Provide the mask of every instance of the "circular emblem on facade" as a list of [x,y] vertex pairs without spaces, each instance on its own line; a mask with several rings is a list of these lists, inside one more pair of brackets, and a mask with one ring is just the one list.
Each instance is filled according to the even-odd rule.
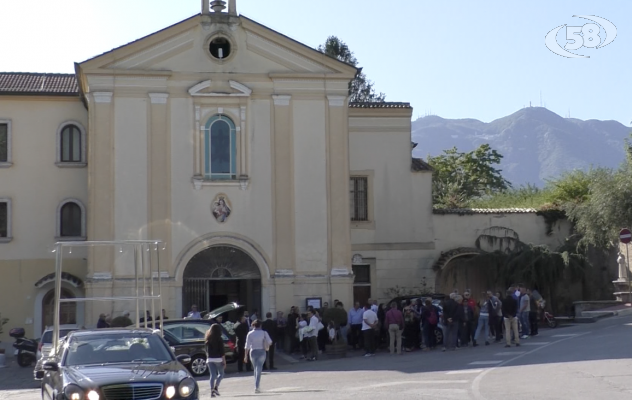
[[214,199],[212,203],[211,210],[213,215],[218,222],[222,223],[226,221],[232,212],[232,207],[228,198],[225,194],[217,194]]
[[359,254],[354,254],[352,258],[352,264],[356,265],[361,264],[363,264],[363,259],[361,255]]

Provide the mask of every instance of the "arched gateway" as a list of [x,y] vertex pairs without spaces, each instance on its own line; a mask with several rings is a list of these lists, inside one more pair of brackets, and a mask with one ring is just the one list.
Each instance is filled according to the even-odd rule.
[[262,294],[261,289],[261,273],[255,261],[245,252],[237,247],[226,245],[216,245],[201,251],[191,258],[187,264],[183,274],[182,303],[182,312],[185,316],[193,304],[197,305],[200,311],[208,311],[222,306],[230,302],[236,302],[245,306],[247,310],[261,309]]

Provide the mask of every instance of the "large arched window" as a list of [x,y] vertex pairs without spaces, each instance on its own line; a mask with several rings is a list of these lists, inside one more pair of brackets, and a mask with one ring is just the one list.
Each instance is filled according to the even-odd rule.
[[73,199],[67,199],[58,206],[57,227],[57,232],[56,236],[61,239],[67,239],[78,240],[85,239],[86,233],[86,227],[85,222],[86,214],[84,206],[79,200]]
[[67,121],[59,126],[57,134],[57,149],[56,164],[61,167],[84,167],[86,162],[86,155],[85,130],[82,125],[75,121]]
[[236,167],[237,163],[236,156],[236,129],[232,120],[226,116],[220,114],[212,117],[207,121],[204,138],[204,152],[205,156],[204,171],[205,179],[218,180],[235,180],[237,177]]

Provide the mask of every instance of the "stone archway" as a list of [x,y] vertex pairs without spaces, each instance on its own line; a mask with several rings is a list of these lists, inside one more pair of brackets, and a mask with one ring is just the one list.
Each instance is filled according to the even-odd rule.
[[[232,302],[238,303],[251,312],[262,309],[262,279],[259,267],[250,255],[238,247],[229,245],[215,245],[202,250],[191,258],[186,265],[183,272],[182,301],[182,312],[184,316],[193,304],[197,305],[199,311],[209,311]],[[235,319],[236,315],[229,315],[230,319]]]

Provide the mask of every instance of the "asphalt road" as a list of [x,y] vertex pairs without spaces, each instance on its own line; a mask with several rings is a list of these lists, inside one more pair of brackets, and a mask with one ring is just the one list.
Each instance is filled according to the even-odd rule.
[[[277,371],[263,374],[261,394],[254,395],[254,381],[251,375],[230,373],[221,385],[222,398],[261,396],[268,398],[301,399],[367,399],[473,399],[477,400],[564,399],[604,399],[615,400],[632,398],[632,347],[629,342],[632,337],[632,316],[605,319],[596,323],[561,326],[556,329],[541,329],[539,336],[522,341],[522,347],[504,348],[504,343],[463,349],[444,353],[440,351],[406,353],[401,356],[391,356],[384,352],[370,358],[358,357],[359,353],[352,353],[352,357],[340,360],[324,360],[311,363],[303,362],[286,364]],[[33,383],[27,379],[20,383],[19,375],[26,373],[12,368],[0,369],[0,399],[39,399],[39,391]],[[203,398],[210,398],[207,380],[199,380]]]

